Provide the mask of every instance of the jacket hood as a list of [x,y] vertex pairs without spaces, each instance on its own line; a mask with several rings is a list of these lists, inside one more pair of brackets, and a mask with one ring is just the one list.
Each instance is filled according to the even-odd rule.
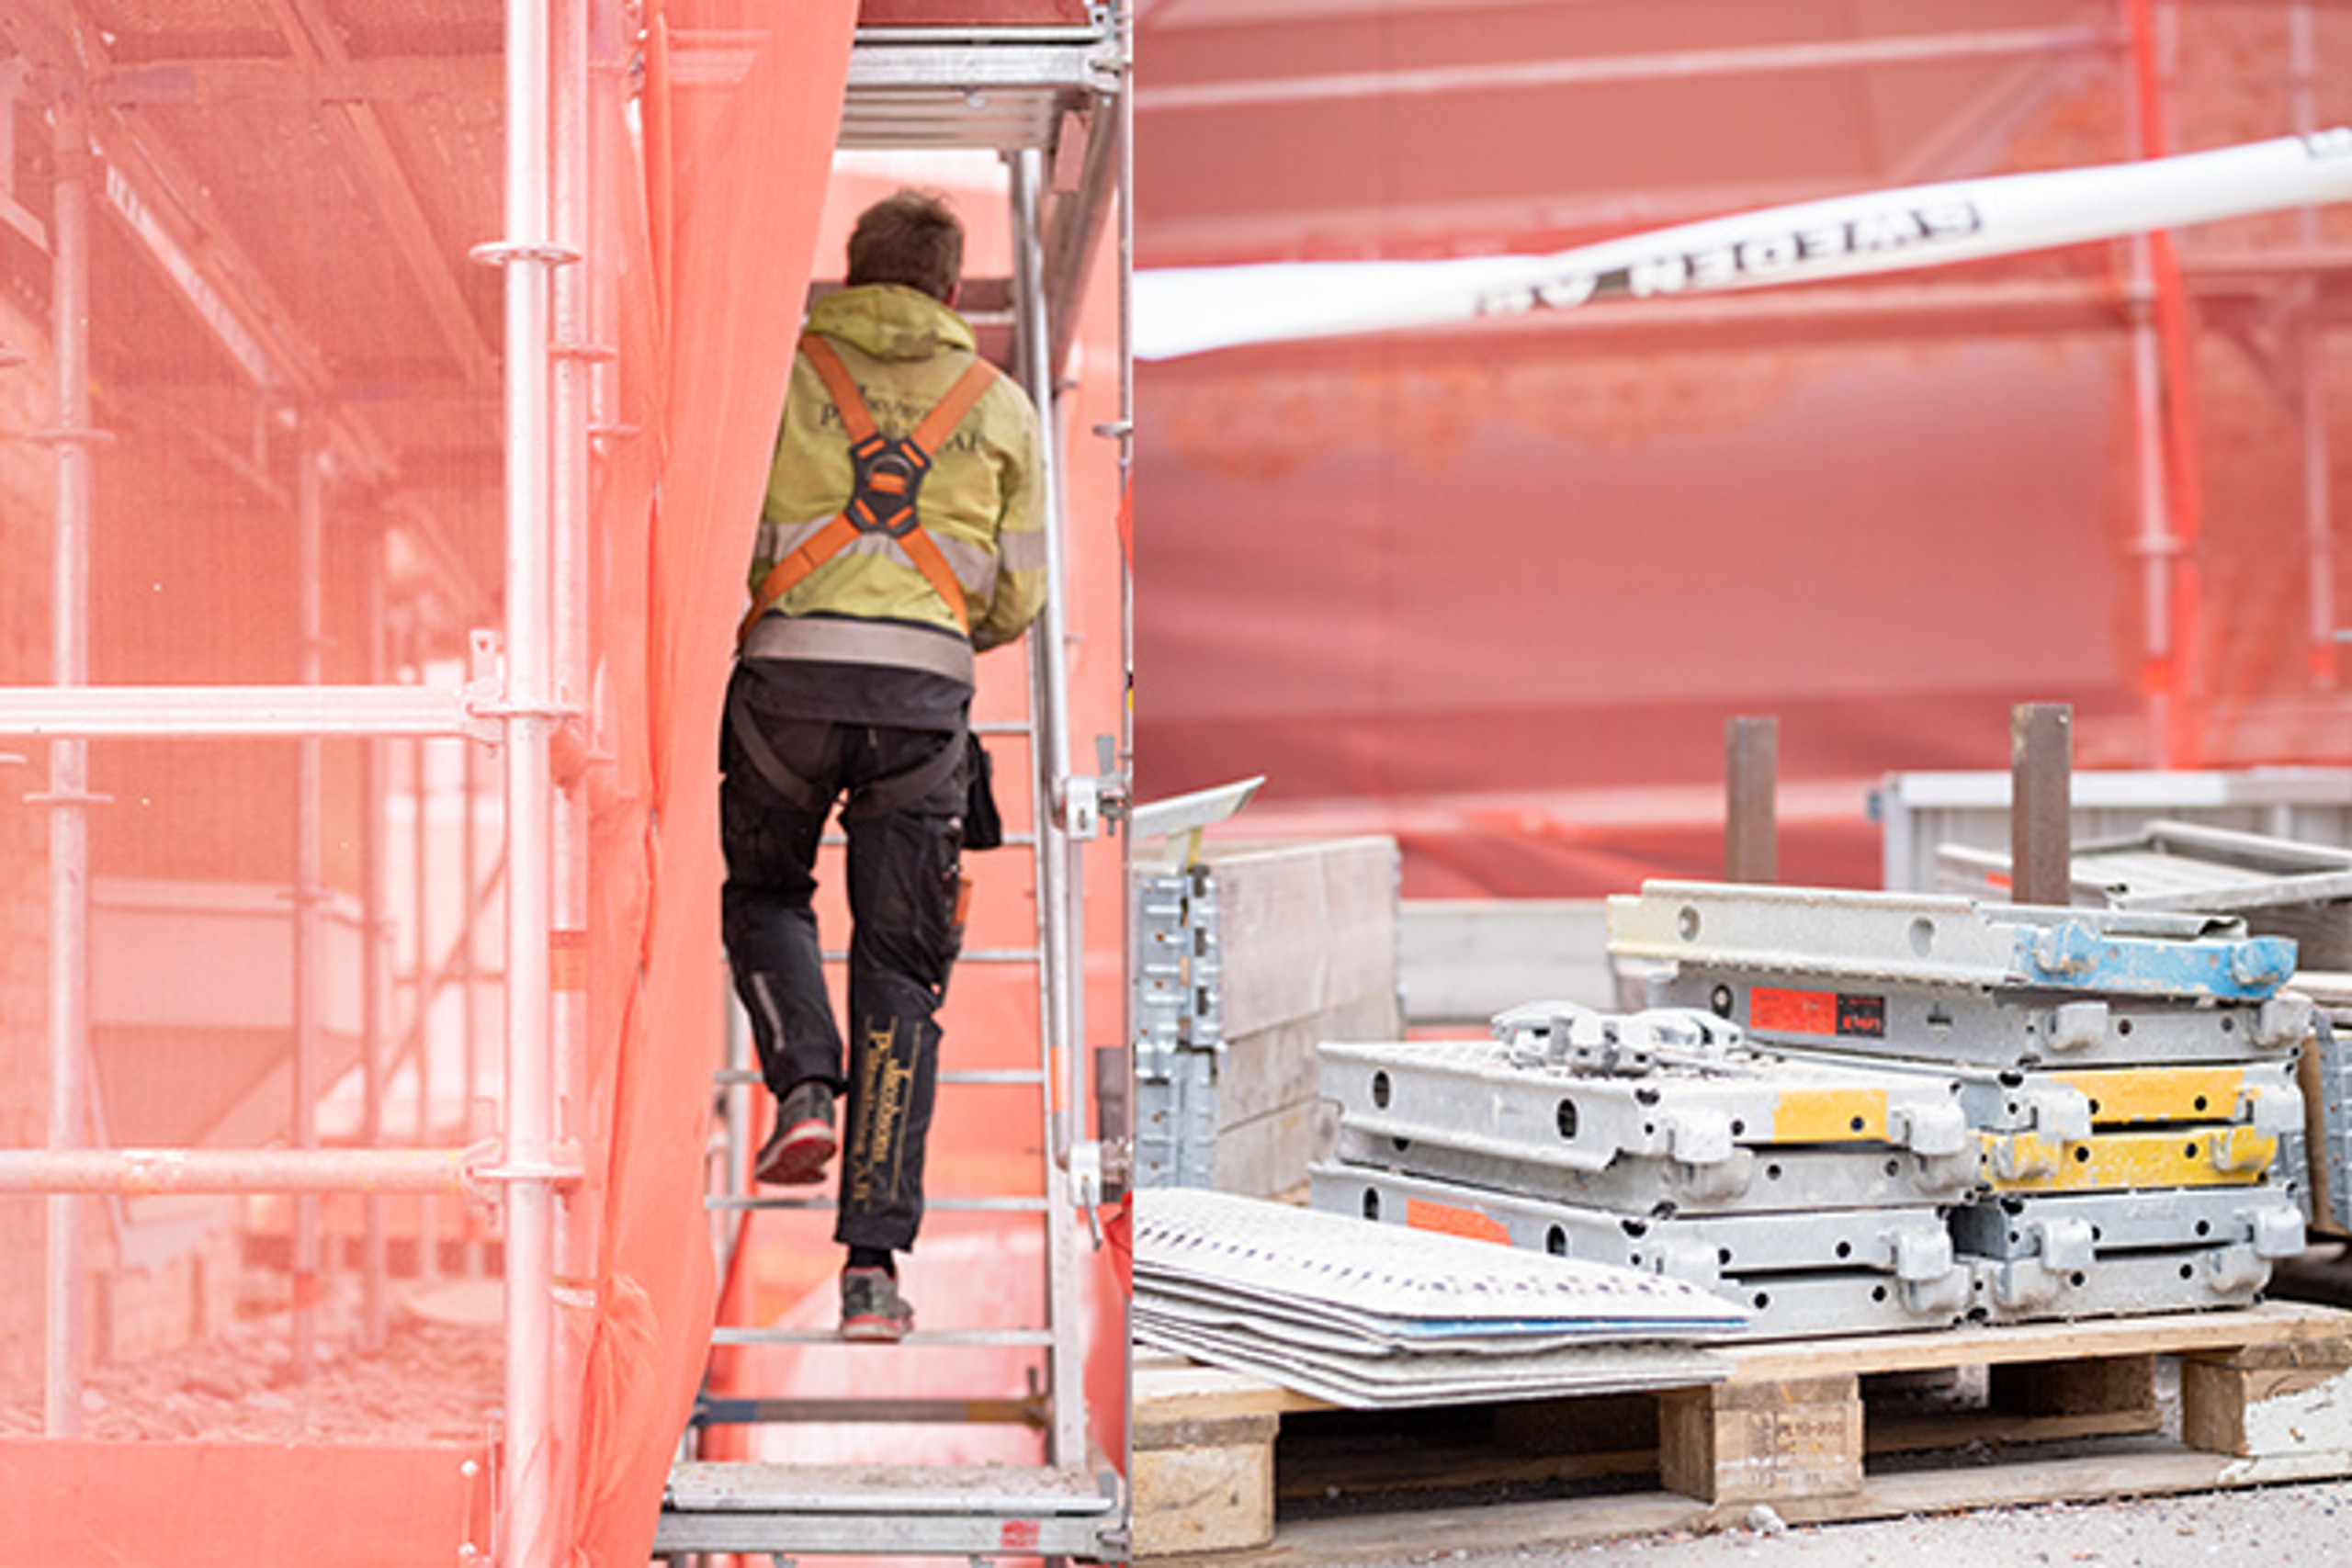
[[869,285],[842,289],[820,298],[810,310],[808,325],[812,330],[843,340],[875,358],[886,360],[921,360],[947,350],[976,351],[977,344],[969,325],[949,307],[918,290],[896,285]]

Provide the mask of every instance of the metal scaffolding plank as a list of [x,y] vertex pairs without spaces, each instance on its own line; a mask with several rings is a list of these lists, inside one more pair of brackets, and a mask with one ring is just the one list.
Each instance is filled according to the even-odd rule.
[[2256,1000],[2270,996],[2293,970],[2293,944],[2278,938],[2245,937],[2241,921],[2190,915],[1983,905],[1966,899],[1917,895],[1653,881],[1639,894],[1609,899],[1611,952],[1620,957],[1725,969],[2100,994]]
[[1634,1215],[1713,1214],[1949,1203],[1964,1200],[1978,1188],[1979,1154],[1975,1148],[1930,1158],[1908,1151],[1863,1147],[1736,1149],[1728,1161],[1696,1167],[1671,1159],[1625,1158],[1596,1172],[1371,1134],[1342,1121],[1338,1147],[1342,1161],[1564,1201]]
[[2303,1216],[2292,1191],[2283,1185],[2040,1196],[2003,1196],[1954,1211],[1949,1218],[1955,1244],[1966,1255],[2001,1259],[2040,1256],[2052,1267],[2082,1268],[2111,1254],[2245,1244],[2265,1258],[2291,1256],[2304,1246]]
[[1862,1145],[1908,1150],[1934,1157],[1962,1149],[1968,1133],[1954,1083],[1921,1075],[1743,1054],[1713,1069],[1660,1066],[1629,1076],[1607,1076],[1525,1062],[1511,1045],[1497,1042],[1326,1043],[1321,1048],[1323,1096],[1340,1103],[1343,1122],[1368,1134],[1596,1172],[1621,1158],[1669,1159],[1693,1166],[1722,1164],[1738,1149],[1786,1145]]
[[1960,1062],[2026,1067],[2059,1061],[2084,1066],[2284,1059],[2308,1031],[2312,1004],[2299,993],[2283,990],[2259,1001],[2205,1003],[2184,999],[2113,997],[2072,998],[2044,990],[1985,989],[1941,983],[1765,971],[1690,962],[1647,978],[1649,999],[1654,1005],[1706,1009],[1742,1027],[1753,1040],[1783,1045],[1907,1058],[1923,1063]]

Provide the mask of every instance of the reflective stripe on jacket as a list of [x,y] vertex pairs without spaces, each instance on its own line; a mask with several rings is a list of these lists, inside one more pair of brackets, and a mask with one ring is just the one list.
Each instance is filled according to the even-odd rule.
[[[999,378],[939,449],[921,491],[917,515],[964,587],[973,646],[982,649],[1016,639],[1043,603],[1045,565],[1038,420],[1026,396],[1009,378]],[[918,291],[888,284],[846,288],[819,299],[806,324],[831,340],[883,434],[902,437],[944,396],[976,352],[971,328],[953,310]],[[750,571],[754,591],[773,564],[839,513],[851,496],[854,477],[841,418],[806,356],[797,356]],[[890,539],[862,535],[786,593],[777,609],[786,617],[839,616],[914,623],[956,635],[956,618],[929,581]],[[826,650],[823,637],[796,637],[794,657],[831,657],[849,662],[876,662],[870,640]],[[755,634],[746,651],[769,656],[777,640]],[[819,632],[824,622],[811,620],[800,630]]]

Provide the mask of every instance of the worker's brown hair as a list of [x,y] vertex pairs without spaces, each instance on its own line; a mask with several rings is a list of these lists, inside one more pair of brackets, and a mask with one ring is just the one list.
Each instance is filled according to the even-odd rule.
[[898,284],[945,301],[960,282],[963,227],[943,196],[907,187],[868,208],[860,216],[847,244],[848,285]]

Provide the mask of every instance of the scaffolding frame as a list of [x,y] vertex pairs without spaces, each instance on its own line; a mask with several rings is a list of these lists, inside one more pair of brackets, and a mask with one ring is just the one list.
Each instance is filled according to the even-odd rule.
[[[50,813],[49,1148],[0,1152],[0,1190],[48,1193],[44,1432],[53,1438],[80,1435],[85,1201],[93,1194],[266,1193],[296,1197],[294,1370],[306,1374],[314,1356],[319,1198],[369,1193],[368,1324],[381,1331],[382,1193],[493,1197],[504,1213],[505,1381],[495,1561],[513,1568],[560,1562],[566,1551],[553,1413],[558,1380],[552,1288],[564,1197],[582,1174],[558,1113],[559,1094],[580,1084],[586,1018],[575,984],[553,985],[550,936],[584,925],[584,816],[576,799],[557,807],[549,743],[584,690],[589,351],[584,288],[556,287],[554,273],[586,254],[590,39],[616,39],[616,8],[602,0],[511,0],[505,15],[505,235],[474,254],[504,268],[506,570],[502,666],[458,687],[320,685],[322,538],[331,430],[306,431],[296,502],[301,556],[301,684],[289,687],[91,687],[88,650],[92,468],[89,276],[91,182],[103,159],[90,134],[84,85],[65,77],[57,106],[57,176],[50,231],[56,421],[44,434],[56,464],[53,685],[0,689],[0,734],[50,741]],[[90,1117],[88,740],[107,738],[294,738],[300,745],[294,933],[295,1150],[102,1150],[85,1145]],[[315,1122],[321,1010],[320,744],[324,739],[449,739],[499,747],[504,755],[505,1036],[503,1137],[484,1146],[363,1151],[321,1149]],[[221,304],[208,321],[239,366],[266,388],[273,379],[268,339]],[[430,1115],[423,1029],[436,978],[427,973],[420,898],[417,994],[420,1132]],[[382,1060],[371,984],[365,1067],[369,1130],[381,1133]],[[461,930],[470,1042],[474,886],[469,872]],[[368,952],[374,954],[381,886],[370,872]],[[420,744],[415,797],[421,833],[425,789]],[[464,832],[471,855],[473,799],[469,787]]]

